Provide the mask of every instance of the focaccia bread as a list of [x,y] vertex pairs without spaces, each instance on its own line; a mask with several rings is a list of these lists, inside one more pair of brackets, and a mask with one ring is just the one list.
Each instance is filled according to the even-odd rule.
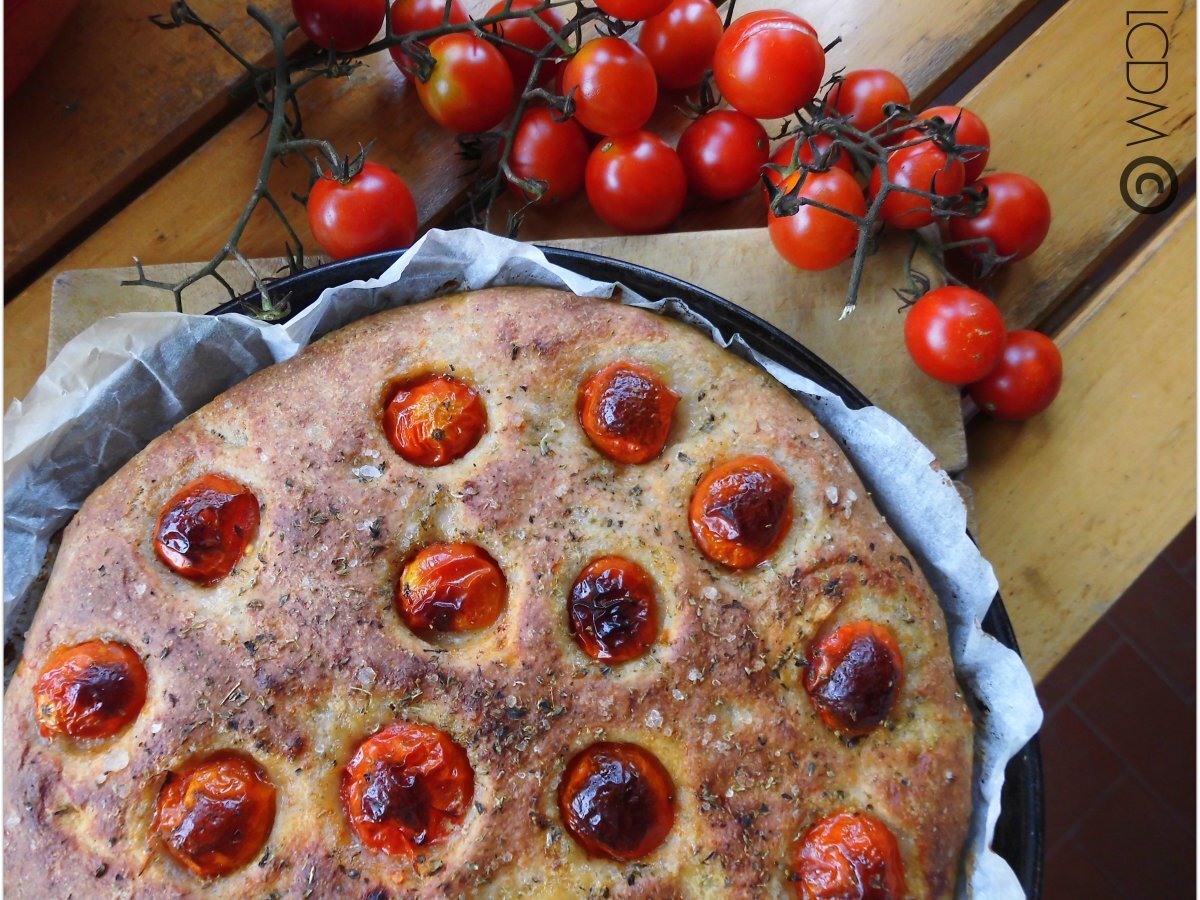
[[511,288],[446,297],[362,319],[235,387],[158,439],[93,494],[71,523],[5,702],[4,847],[6,894],[14,898],[73,897],[730,896],[943,897],[954,892],[971,804],[973,726],[950,659],[942,611],[917,566],[883,520],[840,448],[776,381],[684,325],[642,310],[548,290]]

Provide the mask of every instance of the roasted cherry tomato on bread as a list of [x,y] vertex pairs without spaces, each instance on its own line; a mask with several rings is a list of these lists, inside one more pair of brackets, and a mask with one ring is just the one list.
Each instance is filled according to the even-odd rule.
[[571,589],[568,604],[570,630],[580,648],[591,658],[606,662],[624,662],[642,656],[654,642],[658,629],[658,605],[653,580],[643,568],[630,560],[614,556],[606,556],[589,563],[577,577]]
[[792,887],[799,900],[898,900],[906,896],[906,881],[898,844],[890,829],[877,818],[862,812],[841,811],[821,819],[805,832],[794,850]]
[[1051,208],[1045,193],[1034,180],[1015,173],[999,173],[981,178],[976,184],[987,189],[987,198],[983,210],[973,217],[955,216],[949,220],[949,234],[953,243],[969,242],[959,251],[977,257],[992,253],[998,258],[1013,261],[1024,259],[1038,248],[1048,233],[1051,220]]
[[[768,212],[768,231],[774,247],[792,265],[805,270],[815,271],[828,269],[848,259],[854,252],[859,241],[860,227],[857,222],[828,210],[805,204],[792,215],[779,216],[772,211]],[[859,218],[866,215],[866,201],[856,180],[842,168],[833,167],[824,172],[807,172],[796,196],[834,207]],[[802,172],[795,172],[779,186],[783,192],[791,191],[800,180]]]
[[692,88],[699,84],[707,70],[711,67],[714,54],[723,32],[722,17],[711,0],[673,0],[663,11],[645,21],[638,39],[638,45],[649,59],[662,87],[671,90]]
[[[932,199],[899,188],[912,189],[947,198],[955,197],[963,190],[965,176],[962,162],[946,153],[930,141],[897,149],[889,155],[883,166],[892,185],[881,205],[880,216],[887,225],[904,230],[912,230],[931,224],[934,220]],[[869,184],[869,198],[873,202],[882,189],[882,176],[880,167],[872,172]]]
[[426,467],[439,467],[455,461],[473,449],[487,429],[486,411],[479,395],[472,387],[448,375],[436,374],[403,381],[393,391],[386,405],[383,420],[384,431],[393,447],[407,462]]
[[905,320],[905,342],[912,359],[921,370],[937,380],[956,385],[963,385],[980,380],[994,369],[1003,351],[1006,333],[1002,315],[996,305],[984,295],[969,288],[954,286],[946,286],[929,292],[920,298],[910,309]]
[[642,859],[658,848],[667,837],[674,823],[674,786],[672,778],[657,757],[638,745],[628,743],[598,742],[577,753],[569,762],[559,784],[558,803],[564,826],[573,839],[591,856],[626,862]]
[[[966,183],[971,184],[980,178],[986,166],[990,152],[990,136],[985,124],[977,115],[965,108],[957,106],[940,106],[927,109],[917,116],[918,121],[938,118],[952,127],[954,143],[961,147],[975,147],[980,149],[964,152],[962,156]],[[916,132],[912,132],[908,137],[916,137]]]
[[100,640],[90,640],[73,646],[56,648],[49,656],[33,688],[35,713],[42,736],[49,738],[64,736],[80,739],[97,739],[113,737],[136,719],[145,702],[147,689],[147,674],[140,657],[125,644]]
[[504,609],[507,593],[507,582],[498,564],[485,550],[472,544],[453,542],[437,542],[423,548],[405,565],[395,599],[397,608],[406,625],[416,634],[428,638],[439,634],[477,631],[493,625]]
[[757,119],[773,119],[790,115],[813,100],[824,76],[825,62],[824,51],[811,26],[799,17],[781,10],[762,10],[744,15],[733,22],[718,43],[713,61],[716,84],[725,100],[738,111]]
[[474,791],[474,773],[465,750],[446,733],[430,725],[396,721],[361,742],[342,772],[341,797],[351,828],[369,851],[413,859],[427,847],[447,842],[457,832],[470,809]]
[[832,729],[847,738],[857,738],[867,734],[884,722],[890,714],[903,681],[903,658],[892,631],[884,625],[865,621],[855,621],[836,628],[815,640],[808,651],[804,679],[805,687],[821,719]]
[[1060,351],[1051,339],[1036,331],[1022,330],[1009,333],[999,361],[989,374],[969,387],[969,393],[979,408],[994,418],[1005,420],[1025,420],[1045,410],[1053,401],[1061,388],[1063,371]]
[[416,206],[406,183],[390,169],[369,161],[364,163],[360,171],[344,182],[333,178],[321,178],[313,185],[307,204],[307,215],[310,227],[322,250],[335,261],[382,251],[405,248],[415,240],[418,225]]
[[[550,206],[571,198],[580,192],[584,185],[585,171],[590,150],[583,130],[572,118],[560,122],[549,109],[538,107],[525,111],[515,134],[509,163],[513,174],[518,178],[539,182],[543,190],[535,201],[538,206]],[[530,200],[534,200],[534,196],[510,180],[513,190]]]
[[641,130],[616,137],[605,138],[594,148],[589,158],[585,175],[587,197],[593,209],[605,222],[627,234],[641,234],[659,231],[678,218],[686,199],[687,183],[682,163],[676,151],[655,135]]
[[657,83],[653,67],[645,55],[636,45],[617,37],[601,37],[588,41],[563,67],[562,92],[572,97],[577,121],[590,131],[602,135],[626,135],[642,127],[654,111],[657,99]]
[[200,584],[213,585],[232,571],[255,536],[260,517],[258,500],[250,490],[232,479],[216,474],[206,474],[187,484],[171,497],[159,515],[155,532],[154,549],[159,559],[180,576]]
[[499,50],[480,37],[465,33],[454,33],[435,38],[428,43],[428,50],[435,64],[427,80],[417,82],[416,91],[421,104],[433,119],[445,128],[458,133],[478,133],[487,131],[500,123],[515,105],[515,87],[511,70]]
[[152,830],[171,857],[203,880],[228,874],[260,857],[273,827],[276,811],[276,789],[261,766],[243,754],[230,751],[219,751],[207,757],[187,763],[177,771],[168,772],[158,796]]
[[[487,30],[495,34],[507,43],[498,47],[509,65],[517,91],[522,93],[533,70],[535,57],[553,42],[551,35],[533,19],[526,17],[516,17],[487,26]],[[487,11],[485,18],[500,14],[507,8],[513,13],[534,9],[541,4],[537,0],[500,0]],[[558,9],[550,8],[537,13],[537,18],[556,33],[561,33],[566,21]],[[549,63],[543,63],[539,76],[539,80],[551,73]],[[514,44],[532,51],[531,54],[508,44]]]
[[638,464],[648,462],[660,454],[668,438],[678,397],[653,370],[641,364],[628,361],[615,361],[605,366],[586,379],[581,386],[577,406],[581,426],[591,441],[602,453],[617,462]]
[[386,0],[292,0],[293,14],[299,27],[308,39],[321,48],[344,52],[356,51],[367,45],[380,31],[383,26],[387,8]]
[[908,108],[911,101],[907,87],[897,75],[884,69],[864,69],[847,72],[839,83],[833,86],[828,97],[828,102],[838,113],[847,118],[848,124],[859,131],[867,133],[881,125],[886,118],[885,107],[889,103]]
[[759,182],[761,168],[769,159],[769,140],[765,129],[754,119],[733,110],[714,110],[693,121],[684,131],[679,140],[677,150],[683,164],[689,187],[694,194],[711,200],[728,200],[745,194]]
[[788,532],[793,518],[792,505],[793,486],[781,468],[771,459],[761,456],[743,456],[714,467],[701,479],[693,493],[689,507],[690,529],[701,552],[709,559],[735,569],[752,568],[767,559],[778,547]]

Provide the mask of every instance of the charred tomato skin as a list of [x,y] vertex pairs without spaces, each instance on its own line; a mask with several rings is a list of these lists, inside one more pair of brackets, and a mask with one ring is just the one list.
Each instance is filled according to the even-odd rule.
[[667,442],[678,397],[652,369],[631,361],[615,361],[605,366],[585,380],[581,386],[577,404],[578,415],[581,426],[594,446],[616,462],[638,464],[649,462],[661,453]]
[[405,566],[395,598],[398,612],[410,630],[422,637],[431,638],[440,633],[456,633],[478,631],[493,625],[504,609],[507,593],[506,579],[498,564],[486,551],[476,545],[459,542],[438,542],[422,547]]
[[899,900],[906,896],[906,881],[898,844],[891,830],[877,818],[863,812],[841,811],[822,818],[808,829],[794,848],[791,882],[795,896],[803,900]]
[[591,658],[606,662],[625,662],[642,656],[653,644],[658,632],[658,605],[653,580],[643,568],[630,560],[615,556],[605,556],[592,561],[582,571],[573,584],[568,602],[570,630],[577,644]]
[[792,523],[792,485],[783,470],[772,460],[763,456],[744,456],[735,458],[713,468],[701,479],[693,493],[689,507],[689,524],[696,544],[707,558],[734,569],[752,568],[767,559],[781,544]]
[[401,381],[393,387],[384,411],[383,426],[386,435],[395,450],[408,462],[425,467],[439,467],[454,462],[474,448],[487,429],[487,415],[482,399],[474,388],[455,378],[442,374],[431,374]]
[[56,648],[49,656],[34,686],[34,707],[40,733],[47,739],[62,736],[85,740],[110,738],[122,731],[136,719],[145,702],[147,690],[147,673],[140,657],[124,643],[90,640],[75,645]]
[[260,517],[258,500],[250,490],[231,478],[211,473],[197,478],[180,489],[165,505],[157,521],[154,544],[155,553],[164,564],[178,575],[202,585],[212,585],[228,575],[236,565],[257,531]]
[[855,621],[833,629],[817,639],[809,649],[805,674],[805,687],[819,715],[828,727],[849,738],[861,737],[871,732],[885,721],[891,712],[903,681],[903,658],[892,631],[882,624],[864,621]]

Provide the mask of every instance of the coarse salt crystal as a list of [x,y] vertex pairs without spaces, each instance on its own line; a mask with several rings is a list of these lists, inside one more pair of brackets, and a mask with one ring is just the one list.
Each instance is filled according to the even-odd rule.
[[163,727],[162,723],[156,722],[151,724],[150,729],[151,734],[157,734],[161,732]]
[[687,699],[687,695],[683,692],[677,688],[672,690],[672,695],[675,700],[681,702]]
[[711,601],[717,601],[720,597],[720,593],[715,587],[710,585],[702,589],[701,594],[704,599]]
[[656,709],[651,709],[645,718],[645,723],[647,727],[657,729],[662,727],[663,723],[663,718],[660,712]]
[[838,496],[839,496],[837,487],[830,485],[825,490],[825,495],[829,503],[836,505],[838,501]]
[[364,465],[352,468],[351,472],[355,477],[367,480],[379,478],[382,473],[380,469],[373,465]]
[[688,680],[694,683],[703,680],[703,673],[697,668],[692,668],[688,674]]

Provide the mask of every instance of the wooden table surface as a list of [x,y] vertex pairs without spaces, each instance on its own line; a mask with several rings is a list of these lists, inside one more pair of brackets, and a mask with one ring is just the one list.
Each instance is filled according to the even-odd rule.
[[[1195,512],[1195,203],[1189,192],[1195,161],[1195,13],[1193,0],[1154,3],[1162,14],[1131,13],[1091,0],[865,0],[853,3],[751,0],[739,9],[784,6],[803,14],[825,36],[842,35],[830,66],[892,68],[908,82],[916,104],[963,101],[985,119],[993,136],[992,170],[1023,172],[1043,184],[1054,208],[1054,224],[1040,251],[1005,274],[996,295],[1010,328],[1040,326],[1056,337],[1065,357],[1065,388],[1051,411],[1024,425],[975,420],[966,427],[967,483],[974,491],[980,545],[999,573],[1005,600],[1032,672],[1041,678]],[[149,264],[204,259],[223,242],[252,185],[259,158],[261,116],[235,88],[236,70],[203,36],[189,31],[159,32],[146,18],[169,7],[166,0],[116,0],[80,6],[72,22],[31,77],[5,105],[5,402],[24,395],[46,362],[52,281],[63,270],[124,266],[135,253]],[[385,53],[348,79],[313,84],[303,99],[306,131],[349,147],[375,139],[374,158],[397,169],[412,186],[424,226],[442,223],[462,199],[464,185],[450,135],[430,122]],[[1155,216],[1137,214],[1120,197],[1121,176],[1131,161],[1146,154],[1162,159],[1177,172],[1185,189],[1168,210]],[[762,206],[756,199],[689,208],[672,230],[679,233],[762,227]],[[533,240],[592,237],[612,233],[580,201],[551,215],[530,216],[522,237]],[[235,3],[194,0],[250,58],[263,58],[269,48]],[[1167,82],[1153,94],[1135,95],[1125,80],[1131,61],[1166,61]],[[242,246],[249,256],[277,256],[283,237],[267,216],[256,216]],[[666,101],[651,126],[670,138],[685,123]],[[277,188],[302,187],[299,166],[281,174]],[[287,0],[259,2],[271,14],[286,15]],[[1129,120],[1145,111],[1159,137]],[[479,13],[491,0],[475,0],[467,8]],[[837,289],[825,303],[840,306]]]

